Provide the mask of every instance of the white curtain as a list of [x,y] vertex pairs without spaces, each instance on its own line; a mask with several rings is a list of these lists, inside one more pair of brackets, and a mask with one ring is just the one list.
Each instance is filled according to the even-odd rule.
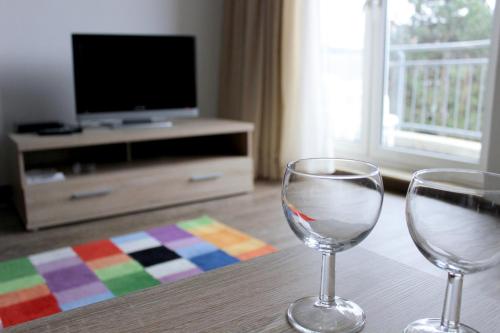
[[324,65],[321,41],[320,0],[286,0],[284,4],[283,41],[283,52],[284,56],[283,67],[283,107],[284,105],[280,161],[281,165],[298,158],[319,157],[332,157],[334,152],[334,126],[332,112],[324,107],[325,87],[323,83]]

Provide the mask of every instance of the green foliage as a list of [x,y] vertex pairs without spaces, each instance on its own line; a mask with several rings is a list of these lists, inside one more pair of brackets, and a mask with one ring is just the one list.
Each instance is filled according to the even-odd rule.
[[490,36],[492,24],[492,10],[488,5],[485,0],[406,0],[414,6],[415,11],[409,24],[391,26],[391,40],[393,44],[424,43],[447,42],[488,39]]

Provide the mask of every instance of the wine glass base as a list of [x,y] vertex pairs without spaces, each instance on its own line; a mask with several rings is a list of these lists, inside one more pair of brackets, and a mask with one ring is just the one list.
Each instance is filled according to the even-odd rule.
[[458,329],[452,329],[441,326],[441,319],[437,318],[433,318],[431,319],[422,319],[415,321],[407,326],[404,331],[404,333],[478,333],[480,332],[470,327],[460,323]]
[[289,306],[287,313],[287,317],[289,322],[297,331],[310,333],[317,332],[342,333],[353,333],[360,332],[363,328],[365,323],[366,317],[363,311],[358,305],[351,301],[339,297],[335,297],[335,301],[328,305],[324,305],[320,303],[318,297],[306,297],[296,301]]

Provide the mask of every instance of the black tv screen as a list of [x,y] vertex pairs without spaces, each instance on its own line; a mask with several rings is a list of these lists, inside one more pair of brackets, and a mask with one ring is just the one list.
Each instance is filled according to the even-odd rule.
[[195,39],[191,36],[143,36],[72,34],[74,73],[77,114],[83,114],[134,111],[194,109],[197,105],[196,98]]

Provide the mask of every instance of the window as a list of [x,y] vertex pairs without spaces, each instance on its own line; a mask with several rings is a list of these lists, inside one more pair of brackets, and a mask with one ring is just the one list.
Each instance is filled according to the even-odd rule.
[[486,95],[490,61],[491,36],[494,18],[495,0],[401,0],[336,2],[329,0],[322,0],[323,51],[325,55],[325,88],[332,92],[327,95],[325,105],[335,116],[336,155],[368,159],[385,166],[406,169],[441,166],[476,167],[480,164],[481,150],[484,140],[484,119],[488,119]]

